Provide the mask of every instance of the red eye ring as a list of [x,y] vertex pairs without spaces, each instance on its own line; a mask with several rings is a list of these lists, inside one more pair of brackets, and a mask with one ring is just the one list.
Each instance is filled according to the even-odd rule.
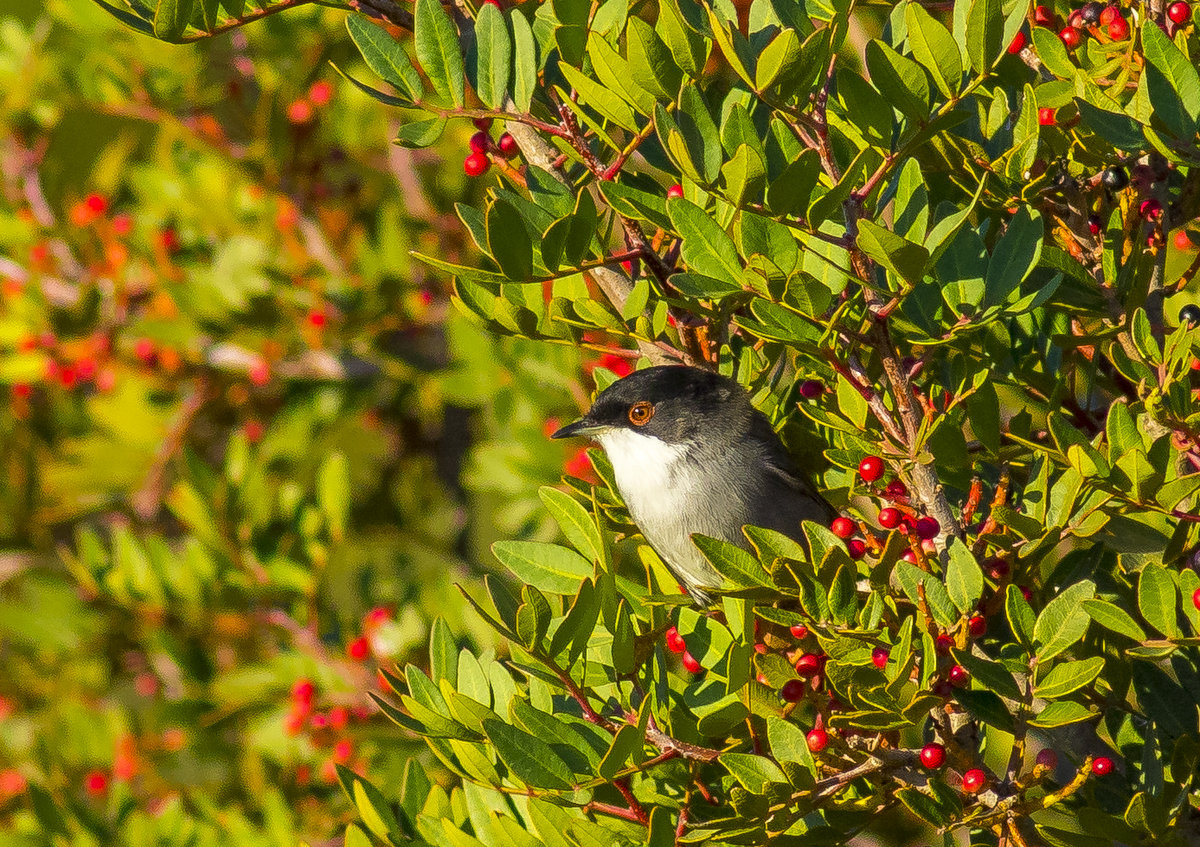
[[628,418],[630,422],[636,426],[644,426],[650,421],[654,414],[654,405],[646,401],[641,401],[631,406],[628,412]]

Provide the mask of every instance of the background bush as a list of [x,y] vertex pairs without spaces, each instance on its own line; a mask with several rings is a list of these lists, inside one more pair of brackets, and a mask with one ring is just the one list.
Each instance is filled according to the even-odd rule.
[[[1194,496],[1200,485],[1192,321],[1200,84],[1192,7],[1154,4],[1108,12],[981,1],[929,5],[527,2],[511,7],[377,1],[330,7],[165,0],[156,4],[18,3],[0,22],[4,124],[0,332],[3,582],[0,586],[0,811],[9,843],[350,843],[511,844],[834,843],[968,837],[977,844],[1193,843],[1199,736]],[[706,544],[729,589],[715,615],[688,605],[626,518],[605,462],[544,438],[611,380],[640,362],[696,362],[737,376],[855,525],[807,528],[812,557],[781,537],[750,531],[754,552]]]

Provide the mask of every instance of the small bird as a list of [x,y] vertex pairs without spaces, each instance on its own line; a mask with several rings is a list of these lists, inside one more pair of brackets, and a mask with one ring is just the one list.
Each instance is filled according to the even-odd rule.
[[746,391],[732,378],[696,367],[673,365],[650,367],[618,380],[598,395],[586,416],[554,432],[552,438],[587,436],[601,443],[613,467],[617,486],[635,524],[697,603],[710,601],[705,588],[721,587],[722,578],[691,540],[696,533],[750,548],[742,528],[748,524],[775,530],[803,544],[801,520],[828,523],[837,514],[815,488],[798,474],[788,453],[764,414],[754,407]]

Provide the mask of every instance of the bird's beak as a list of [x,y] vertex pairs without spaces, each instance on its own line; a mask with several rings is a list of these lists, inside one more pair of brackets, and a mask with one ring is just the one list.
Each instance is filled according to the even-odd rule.
[[559,429],[550,436],[553,439],[557,439],[597,435],[607,430],[608,426],[595,423],[586,416]]

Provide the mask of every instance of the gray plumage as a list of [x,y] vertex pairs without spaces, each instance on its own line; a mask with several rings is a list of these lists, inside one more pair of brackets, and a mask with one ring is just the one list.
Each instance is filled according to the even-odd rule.
[[[586,416],[556,432],[552,437],[591,436],[601,444],[613,466],[617,485],[631,516],[647,540],[698,602],[707,602],[705,587],[720,587],[721,578],[690,539],[694,532],[750,548],[741,527],[748,524],[776,530],[803,544],[801,520],[828,523],[837,513],[798,471],[766,417],[753,406],[747,393],[734,380],[709,371],[685,366],[661,366],[639,371],[616,382],[600,394]],[[649,419],[639,425],[630,419],[630,410],[641,403],[653,407]]]

